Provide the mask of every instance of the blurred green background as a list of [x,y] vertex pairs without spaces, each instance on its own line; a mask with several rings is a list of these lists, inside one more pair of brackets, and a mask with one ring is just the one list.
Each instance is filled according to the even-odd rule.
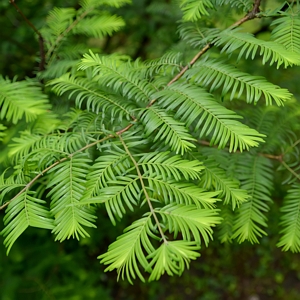
[[[172,300],[183,299],[199,299],[203,300],[232,299],[260,300],[271,299],[300,299],[300,258],[298,254],[286,253],[275,247],[278,237],[271,234],[278,231],[279,212],[277,204],[282,202],[279,189],[268,216],[269,220],[269,236],[262,238],[260,245],[242,244],[221,244],[217,239],[207,248],[203,248],[199,259],[191,264],[191,268],[180,277],[163,276],[159,282],[143,283],[136,281],[133,286],[122,280],[117,281],[116,273],[104,273],[105,266],[99,264],[96,257],[105,251],[108,245],[122,232],[123,223],[113,227],[104,212],[99,212],[97,224],[98,229],[90,232],[92,238],[79,241],[72,240],[62,243],[54,242],[50,232],[32,228],[26,231],[14,245],[9,256],[6,256],[4,245],[0,247],[0,300],[28,299],[32,300],[53,299],[67,300],[94,299],[121,299],[128,300],[147,299],[151,300],[160,299]],[[95,47],[101,47],[103,53],[117,52],[129,55],[134,58],[140,57],[145,59],[158,57],[171,47],[185,49],[184,43],[180,42],[177,32],[177,21],[180,17],[180,11],[169,0],[134,0],[132,5],[118,9],[117,13],[123,16],[127,25],[124,29],[113,36],[100,41],[95,39],[81,40]],[[0,74],[10,78],[17,76],[20,80],[27,76],[33,77],[37,70],[36,56],[39,49],[37,40],[35,35],[8,1],[0,1]],[[55,6],[62,7],[78,7],[78,1],[56,0],[51,1],[23,0],[18,4],[26,16],[37,28],[41,28],[49,11]],[[273,75],[272,69],[265,70],[266,74],[259,74],[266,76],[273,82],[289,88],[293,93],[298,94],[299,68],[281,76]],[[269,27],[261,23],[255,30],[262,31],[258,34],[269,36]],[[255,63],[244,67],[246,71],[252,70],[255,74]],[[128,215],[123,222],[128,224],[134,216]],[[3,219],[4,212],[0,210],[0,219]],[[0,237],[0,244],[4,239]]]

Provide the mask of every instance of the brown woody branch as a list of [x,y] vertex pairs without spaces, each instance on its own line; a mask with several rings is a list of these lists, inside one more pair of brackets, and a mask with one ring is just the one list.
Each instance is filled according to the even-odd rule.
[[[14,6],[17,11],[28,25],[31,27],[38,36],[39,37],[39,41],[40,57],[39,70],[42,71],[45,69],[45,57],[44,40],[42,34],[37,29],[27,18],[15,2],[15,0],[10,0],[10,3]],[[1,210],[1,206],[0,208]]]

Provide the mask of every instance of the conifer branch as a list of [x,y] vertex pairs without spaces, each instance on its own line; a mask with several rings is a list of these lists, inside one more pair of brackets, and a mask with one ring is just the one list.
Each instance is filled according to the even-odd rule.
[[[132,122],[122,129],[117,132],[116,131],[116,135],[110,134],[103,138],[85,146],[53,164],[45,169],[28,183],[18,194],[9,201],[4,204],[0,206],[0,210],[4,209],[10,203],[29,188],[42,176],[48,171],[60,163],[72,157],[76,154],[81,152],[95,145],[111,138],[115,138],[117,136],[120,138],[122,143],[121,135],[125,132],[129,130],[138,120],[136,117]],[[169,86],[181,78],[186,71],[205,53],[207,52],[212,45],[209,43],[201,49],[183,69],[166,85]],[[51,54],[57,45],[65,35],[73,29],[79,21],[85,17],[91,10],[88,10],[79,17],[59,36],[54,44],[54,46],[49,49],[47,55]],[[256,15],[259,11],[260,0],[256,0],[253,8],[245,17],[231,25],[230,27],[235,27],[239,26],[243,23],[256,17]],[[156,99],[152,99],[147,106],[149,108],[155,103]],[[158,222],[157,218],[154,213],[154,218]],[[159,228],[163,237],[163,234],[159,226]],[[11,0],[11,3],[14,3],[14,0]],[[152,208],[153,212],[154,212],[153,207]]]
[[213,44],[209,43],[200,50],[186,66],[166,85],[169,86],[175,82],[182,77],[185,72],[200,58],[203,54],[207,52],[212,45]]
[[141,172],[140,172],[138,164],[132,155],[120,134],[119,136],[118,136],[126,152],[130,158],[134,165],[141,183],[142,188],[150,209],[150,211],[154,218],[161,236],[165,244],[166,243],[167,244],[168,243],[166,239],[157,217],[155,211],[153,207],[148,193],[145,186]]

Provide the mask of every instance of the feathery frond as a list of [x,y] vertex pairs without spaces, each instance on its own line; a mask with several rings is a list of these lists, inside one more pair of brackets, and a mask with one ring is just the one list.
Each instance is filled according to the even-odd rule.
[[190,261],[195,259],[200,256],[199,250],[200,246],[195,244],[195,242],[190,242],[182,240],[175,241],[170,241],[166,243],[162,243],[159,248],[150,254],[146,257],[151,260],[149,266],[154,268],[153,269],[149,278],[149,281],[157,280],[166,272],[169,276],[178,275],[180,276],[186,267],[189,268]]
[[284,203],[281,209],[282,214],[281,219],[280,226],[283,228],[280,232],[281,236],[280,240],[277,245],[278,247],[282,247],[282,250],[285,251],[291,250],[293,252],[300,253],[300,184],[294,184],[288,193],[284,200]]
[[229,141],[229,151],[235,151],[239,148],[242,151],[251,147],[257,147],[259,142],[263,142],[261,134],[236,120],[237,119],[242,118],[224,107],[219,103],[209,94],[204,89],[191,85],[176,83],[174,83],[166,89],[155,94],[155,95],[158,100],[158,105],[169,110],[176,110],[175,118],[176,117],[180,118],[180,121],[184,121],[188,127],[193,125],[193,132],[199,132],[199,137],[211,134],[211,144],[220,146],[218,148],[224,148]]
[[215,207],[215,202],[219,200],[216,196],[218,196],[219,192],[207,192],[203,189],[192,183],[177,182],[173,180],[164,181],[160,176],[156,176],[154,177],[145,177],[148,181],[150,191],[154,191],[154,197],[156,197],[166,204],[173,203],[189,205],[193,204],[197,207],[209,208],[211,209]]
[[48,174],[52,175],[47,186],[50,190],[46,197],[51,197],[51,213],[54,217],[54,227],[52,231],[56,236],[56,240],[62,241],[71,237],[75,238],[90,236],[84,227],[97,227],[93,224],[95,217],[92,208],[88,207],[78,206],[78,204],[81,200],[85,187],[84,185],[86,176],[88,172],[90,160],[88,159],[86,154],[81,153],[59,164],[50,170]]
[[[156,54],[163,49],[150,53],[145,49],[152,44],[152,30],[138,35],[130,35],[123,46],[124,31],[120,36],[103,38],[111,35],[125,24],[122,18],[109,13],[132,1],[128,0],[80,0],[78,8],[54,8],[49,14],[46,25],[37,31],[40,47],[38,82],[33,79],[19,81],[0,78],[0,162],[8,163],[8,169],[0,174],[0,210],[6,209],[2,233],[8,253],[19,236],[30,226],[52,230],[56,240],[63,241],[70,238],[88,237],[90,229],[95,227],[96,208],[104,208],[114,226],[129,211],[132,222],[98,259],[106,265],[106,271],[117,270],[119,278],[145,281],[145,274],[149,273],[149,280],[158,280],[163,274],[180,275],[198,255],[201,243],[207,246],[215,232],[222,243],[234,240],[256,243],[266,232],[268,213],[274,181],[290,185],[282,209],[280,240],[278,244],[285,251],[300,252],[300,184],[295,183],[300,177],[299,103],[297,89],[294,96],[285,88],[281,88],[255,73],[269,77],[292,91],[297,83],[297,71],[278,71],[273,75],[269,68],[262,68],[260,63],[287,67],[300,64],[300,23],[298,7],[293,4],[282,5],[271,11],[265,11],[251,0],[181,0],[147,5],[146,15],[158,16],[151,22],[155,31],[163,18],[170,17],[170,22],[163,22],[156,35],[165,38],[165,25],[180,22],[180,42],[171,34],[167,37],[175,47],[160,57]],[[270,41],[262,40],[239,29],[248,19],[274,17]],[[127,53],[127,43],[134,46],[129,52],[135,56],[158,57],[144,61],[140,58],[132,61],[130,56],[116,53],[108,55],[95,53],[111,53],[117,43],[118,53]],[[237,58],[239,70],[221,57]],[[257,32],[265,31],[264,22],[257,22]],[[231,26],[221,31],[232,19],[236,19]],[[142,36],[143,44],[140,49],[137,45]],[[240,98],[246,101],[224,101]],[[245,64],[249,58],[253,60],[253,64]],[[284,168],[284,176],[277,175]],[[47,93],[53,107],[49,104]],[[278,173],[274,174],[276,164]]]
[[130,4],[131,2],[131,0],[83,0],[79,1],[79,3],[82,7],[85,10],[89,10],[97,6],[102,5],[106,5],[118,8],[126,4]]
[[222,87],[222,97],[231,90],[230,96],[230,100],[237,98],[241,98],[244,92],[246,95],[246,99],[247,103],[258,102],[261,97],[264,96],[267,105],[271,105],[274,100],[278,106],[283,105],[283,103],[291,98],[292,94],[287,90],[268,82],[263,76],[256,76],[239,71],[234,67],[219,61],[212,59],[203,59],[195,64],[195,66],[186,72],[185,75],[189,80],[205,87],[210,87],[210,92]]
[[232,241],[233,229],[235,217],[235,215],[232,209],[227,205],[220,205],[220,211],[219,215],[222,220],[220,224],[217,225],[217,236],[221,243],[231,243]]
[[87,36],[91,36],[99,38],[103,38],[103,37],[108,35],[110,36],[115,32],[125,25],[125,23],[121,17],[113,15],[107,15],[103,14],[99,16],[93,16],[82,20],[78,24],[72,31],[75,34],[83,34]]
[[[272,41],[268,41],[260,40],[256,38],[251,34],[242,32],[238,29],[227,29],[219,33],[219,36],[212,42],[217,46],[223,46],[222,52],[231,53],[240,48],[238,57],[238,61],[244,54],[246,59],[248,58],[254,59],[257,52],[262,58],[262,63],[264,64],[268,62],[270,66],[277,62],[277,69],[283,64],[286,69],[286,67],[300,64],[300,59],[298,54],[287,49],[282,45]],[[258,48],[260,50],[258,53]]]
[[126,277],[131,284],[132,280],[136,278],[136,274],[142,281],[145,281],[143,276],[139,268],[139,264],[147,271],[151,270],[145,253],[150,254],[154,252],[155,250],[149,238],[149,237],[156,238],[155,233],[156,231],[151,221],[151,214],[148,213],[142,218],[136,221],[124,230],[124,234],[118,237],[116,241],[110,245],[107,252],[99,256],[100,262],[106,265],[109,264],[105,271],[111,271],[117,268],[118,278],[121,276],[123,280],[126,275]]
[[134,175],[129,175],[125,176],[117,176],[115,180],[108,181],[109,185],[100,189],[99,193],[95,196],[90,198],[83,199],[81,205],[92,204],[97,204],[104,203],[107,212],[110,219],[113,224],[117,224],[116,223],[114,218],[121,219],[123,215],[126,211],[124,204],[132,211],[134,210],[133,206],[137,206],[137,205],[140,200],[140,193],[139,180],[138,176]]
[[187,129],[184,125],[184,123],[180,122],[175,119],[169,114],[155,105],[148,108],[142,113],[141,120],[145,127],[145,133],[146,137],[147,137],[153,134],[154,136],[153,142],[159,140],[164,141],[165,145],[169,145],[172,151],[176,151],[176,154],[180,153],[181,155],[195,147],[195,145],[191,143],[196,140],[191,136]]
[[162,218],[162,221],[165,226],[165,229],[169,231],[167,232],[174,233],[174,238],[176,239],[179,232],[182,234],[183,240],[188,241],[195,241],[197,245],[201,245],[201,237],[207,247],[209,241],[212,237],[213,230],[210,228],[221,222],[221,220],[218,216],[218,211],[214,209],[200,209],[194,205],[180,205],[172,203],[158,210],[157,211]]
[[224,2],[229,5],[234,8],[235,7],[243,11],[244,12],[249,12],[253,5],[253,1],[249,0],[225,0]]
[[87,175],[86,189],[83,196],[83,202],[88,199],[98,195],[102,189],[108,186],[108,182],[112,181],[112,180],[116,181],[116,176],[120,176],[126,173],[130,168],[130,162],[128,158],[128,154],[120,149],[115,149],[104,153],[98,157]]
[[182,40],[186,41],[186,42],[194,47],[203,47],[210,42],[216,37],[219,32],[219,30],[215,28],[207,28],[203,27],[203,24],[193,23],[183,23],[179,25],[178,31],[180,36]]
[[12,143],[10,145],[9,153],[8,153],[10,157],[17,161],[21,158],[25,158],[27,156],[34,150],[38,149],[45,148],[53,150],[57,148],[56,147],[59,137],[54,135],[46,138],[42,135],[36,134],[31,133],[31,132],[27,130],[22,132],[21,131],[21,135],[12,139]]
[[86,78],[77,78],[68,73],[58,78],[53,80],[49,82],[49,85],[52,85],[52,89],[59,95],[61,95],[69,91],[70,91],[69,98],[71,98],[76,95],[75,99],[77,107],[86,107],[87,110],[99,114],[101,111],[104,115],[108,111],[111,118],[119,117],[120,122],[125,116],[128,121],[130,119],[132,111],[136,108],[132,102],[127,100],[126,103],[123,98],[120,96],[111,95],[102,91],[97,84],[97,83]]
[[211,189],[213,186],[216,191],[220,191],[218,198],[224,198],[224,204],[228,204],[231,203],[233,210],[247,200],[248,196],[249,197],[246,190],[240,188],[240,183],[235,179],[229,177],[222,168],[218,166],[218,164],[213,157],[209,157],[209,158],[203,161],[205,168],[202,175],[200,183],[203,188],[207,189]]
[[177,155],[173,155],[168,152],[151,152],[143,155],[138,162],[138,164],[143,170],[144,175],[147,176],[152,177],[156,174],[161,175],[163,180],[167,180],[169,178],[173,178],[178,181],[183,177],[186,180],[193,179],[191,180],[200,179],[200,173],[204,168],[201,162],[197,160],[190,161],[184,160],[181,156]]
[[210,0],[181,0],[181,2],[180,7],[183,12],[183,20],[186,21],[196,21],[202,17],[204,15],[208,16],[209,14],[208,9],[213,9],[214,7]]
[[34,197],[34,192],[26,191],[16,197],[13,202],[11,202],[6,210],[6,214],[4,218],[4,222],[5,228],[0,232],[4,237],[4,244],[7,248],[7,252],[8,254],[12,246],[17,239],[29,226],[48,229],[53,229],[54,227],[53,220],[49,211],[44,205],[46,201],[38,199]]
[[274,26],[274,30],[272,31],[271,36],[272,40],[283,45],[287,50],[300,54],[300,20],[299,15],[289,14],[283,14],[283,16],[279,18],[274,20],[271,24],[271,26]]
[[7,128],[8,127],[6,127],[2,124],[0,124],[0,143],[2,141],[6,134],[5,131]]
[[124,97],[133,98],[138,102],[149,102],[153,93],[156,91],[152,85],[146,80],[140,79],[130,62],[125,63],[120,61],[116,61],[116,59],[112,57],[107,57],[105,56],[101,57],[97,55],[90,51],[90,53],[84,55],[84,57],[79,65],[79,70],[85,70],[92,67],[93,72],[94,80],[104,87],[109,87],[115,92],[120,92]]
[[69,60],[63,59],[65,60],[59,60],[53,63],[49,66],[48,66],[46,70],[41,73],[40,78],[45,79],[50,79],[57,78],[68,72],[69,72],[72,74],[74,74],[77,68],[76,67],[76,66],[79,62],[79,60]]
[[18,174],[17,176],[14,174],[10,176],[7,177],[6,175],[7,171],[4,171],[0,176],[0,204],[2,204],[4,200],[6,195],[9,194],[12,190],[17,189],[17,191],[18,191],[26,186],[26,183],[22,177],[21,174]]
[[0,119],[6,119],[7,121],[11,121],[15,124],[21,119],[25,116],[26,122],[30,122],[36,119],[38,115],[45,114],[51,107],[48,102],[47,96],[43,94],[37,83],[29,80],[27,81],[11,81],[0,76],[0,105],[1,109],[0,114]]
[[284,107],[280,108],[274,106],[262,107],[258,107],[253,111],[241,111],[241,114],[245,116],[249,125],[257,130],[261,133],[266,134],[265,143],[260,145],[260,151],[266,153],[277,153],[277,149],[281,147],[288,140],[291,133],[289,129],[294,122],[293,113],[297,113],[297,107],[292,104],[293,100],[292,99],[286,103]]
[[76,151],[84,146],[88,137],[88,135],[81,131],[79,132],[66,132],[63,134],[55,134],[47,135],[35,134],[28,131],[21,132],[20,137],[12,138],[13,142],[9,145],[10,149],[8,154],[13,160],[17,161],[20,159],[26,160],[28,157],[32,157],[34,155],[32,154],[39,155],[38,152],[48,151],[49,157],[57,155],[60,156],[65,156],[71,153]]
[[268,159],[262,156],[250,156],[249,153],[239,157],[237,168],[238,179],[241,181],[241,188],[247,190],[249,197],[246,202],[241,205],[238,210],[233,230],[234,231],[233,238],[237,238],[240,243],[248,239],[252,243],[258,243],[258,238],[267,233],[261,228],[267,226],[265,213],[270,209],[268,203],[272,202],[270,195],[273,188],[273,174],[272,165]]
[[173,75],[174,73],[179,71],[181,67],[180,59],[182,55],[182,54],[177,52],[171,51],[170,51],[166,53],[161,57],[157,59],[151,60],[146,61],[145,64],[144,68],[146,69],[146,76],[152,76],[158,73],[165,74],[169,74]]
[[49,27],[44,27],[41,31],[43,36],[48,42],[53,43],[58,36],[63,33],[72,22],[76,14],[76,10],[73,8],[55,8],[49,12],[49,15],[47,19],[47,26]]

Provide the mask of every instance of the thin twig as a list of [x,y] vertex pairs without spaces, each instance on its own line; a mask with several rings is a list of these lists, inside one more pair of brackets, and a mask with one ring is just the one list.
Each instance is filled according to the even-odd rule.
[[149,206],[151,213],[152,214],[154,218],[161,236],[164,242],[164,243],[168,243],[166,239],[162,229],[160,225],[160,223],[157,217],[151,201],[145,186],[143,179],[143,177],[139,169],[139,167],[136,161],[129,150],[120,134],[119,136],[118,136],[126,152],[129,156],[133,163],[135,167],[139,178],[141,183],[142,188]]
[[45,69],[45,57],[44,40],[42,35],[40,32],[23,13],[16,3],[15,4],[15,0],[10,0],[10,3],[14,6],[17,11],[28,25],[32,28],[37,35],[38,35],[39,39],[40,57],[39,70],[42,71]]
[[283,161],[283,154],[277,155],[267,154],[263,153],[259,153],[259,155],[270,159],[277,160],[281,162]]
[[291,168],[283,161],[281,161],[282,165],[291,173],[299,180],[300,180],[300,175],[298,174]]
[[167,86],[169,86],[182,77],[183,73],[184,74],[201,56],[213,45],[209,43],[198,52],[189,63],[188,65],[187,65],[167,84]]

